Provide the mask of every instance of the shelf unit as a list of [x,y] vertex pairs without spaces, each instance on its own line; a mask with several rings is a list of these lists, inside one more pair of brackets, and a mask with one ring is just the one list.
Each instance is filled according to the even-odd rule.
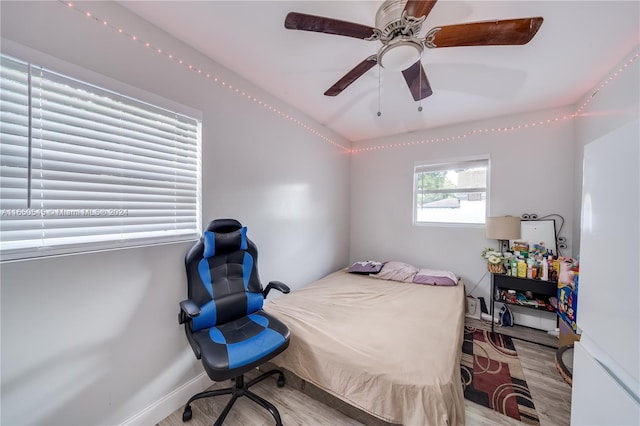
[[[495,305],[496,302],[521,307],[535,311],[556,314],[556,312],[549,310],[545,307],[541,307],[517,303],[496,299],[496,288],[503,289],[520,291],[521,292],[532,292],[534,298],[547,300],[551,297],[557,297],[557,281],[546,281],[535,279],[523,278],[502,274],[492,274],[492,278],[490,310],[490,314],[492,318],[494,317]],[[491,331],[494,332],[495,326],[494,321],[491,321]]]

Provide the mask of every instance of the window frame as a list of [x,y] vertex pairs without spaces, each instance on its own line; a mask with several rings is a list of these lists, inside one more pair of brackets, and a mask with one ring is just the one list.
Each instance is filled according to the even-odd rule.
[[[412,176],[412,222],[414,226],[462,227],[484,227],[486,222],[486,217],[490,215],[490,193],[491,171],[491,160],[489,155],[480,155],[476,156],[460,157],[425,161],[415,161]],[[472,191],[463,191],[466,192],[485,192],[485,214],[481,222],[438,221],[419,221],[418,218],[417,193],[418,189],[417,180],[417,174],[420,168],[425,169],[432,172],[453,170],[456,166],[467,165],[471,165],[474,163],[486,163],[486,185],[483,191],[479,191],[483,188],[457,188],[451,191],[439,190],[433,192],[463,192],[459,189],[472,189]]]
[[[119,100],[129,100],[134,104],[147,105],[149,110],[164,111],[168,114],[185,117],[195,123],[195,137],[190,137],[190,144],[195,160],[189,162],[190,174],[195,175],[195,183],[190,185],[191,196],[195,203],[195,207],[189,209],[191,218],[187,231],[178,231],[175,235],[168,231],[161,235],[157,232],[153,235],[146,233],[125,235],[125,237],[116,237],[117,231],[110,234],[109,238],[99,238],[100,235],[90,236],[85,240],[73,241],[67,244],[52,245],[34,244],[27,247],[6,249],[0,252],[0,262],[5,262],[51,256],[86,253],[104,250],[128,248],[160,244],[170,244],[196,240],[202,229],[201,215],[202,205],[202,168],[201,164],[202,134],[202,113],[196,110],[104,76],[10,42],[4,45],[1,54],[9,60],[29,64],[61,76],[82,86],[93,87],[102,92],[108,92]],[[35,211],[40,207],[36,205],[27,206],[26,210]],[[31,138],[32,128],[31,118],[29,118],[29,138]],[[34,224],[44,222],[42,218],[33,220]],[[31,147],[29,148],[28,161],[32,161]],[[33,170],[30,163],[28,171],[33,175]],[[3,204],[3,213],[7,210]],[[129,104],[123,103],[123,108]],[[40,240],[33,237],[33,241]]]

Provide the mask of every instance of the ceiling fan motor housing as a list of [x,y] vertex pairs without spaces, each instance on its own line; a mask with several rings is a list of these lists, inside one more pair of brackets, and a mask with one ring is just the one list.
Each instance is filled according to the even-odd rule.
[[398,36],[413,37],[417,37],[425,17],[417,18],[407,16],[403,18],[403,12],[405,8],[406,0],[386,0],[379,8],[376,14],[375,22],[375,26],[380,32],[380,40],[385,44]]
[[421,59],[423,51],[423,45],[417,37],[421,29],[422,23],[426,17],[415,18],[404,15],[403,14],[407,0],[387,0],[379,8],[376,15],[376,27],[380,32],[379,40],[383,43],[383,47],[378,51],[378,62],[383,68],[401,71],[406,69]]

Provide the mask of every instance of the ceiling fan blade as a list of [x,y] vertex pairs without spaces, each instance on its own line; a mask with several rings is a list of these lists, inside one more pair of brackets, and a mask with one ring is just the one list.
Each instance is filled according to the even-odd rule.
[[374,35],[374,28],[359,24],[323,17],[293,12],[287,14],[285,21],[285,28],[295,30],[300,30],[347,36],[362,39],[368,38]]
[[432,95],[433,93],[425,72],[420,61],[418,61],[408,68],[402,71],[404,77],[410,90],[414,100],[417,101]]
[[527,18],[478,22],[444,26],[430,30],[425,39],[425,45],[432,48],[465,46],[506,45],[522,45],[526,44],[535,36],[543,21],[542,17]]
[[437,2],[437,0],[408,0],[405,6],[404,12],[406,11],[408,15],[418,18],[428,15]]
[[323,94],[326,96],[335,96],[339,94],[351,84],[365,73],[370,69],[377,63],[377,59],[376,55],[372,55],[367,58],[357,65],[345,75]]

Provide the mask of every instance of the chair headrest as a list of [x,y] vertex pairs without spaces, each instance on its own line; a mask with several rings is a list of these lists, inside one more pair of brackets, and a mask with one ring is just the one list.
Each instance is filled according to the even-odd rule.
[[236,219],[230,219],[225,218],[221,219],[216,219],[211,221],[208,225],[205,230],[215,232],[226,233],[234,231],[242,228],[242,224]]
[[220,254],[228,253],[239,250],[247,250],[248,244],[246,234],[247,228],[245,227],[228,232],[219,232],[205,231],[203,234],[204,249],[203,256],[207,258]]

